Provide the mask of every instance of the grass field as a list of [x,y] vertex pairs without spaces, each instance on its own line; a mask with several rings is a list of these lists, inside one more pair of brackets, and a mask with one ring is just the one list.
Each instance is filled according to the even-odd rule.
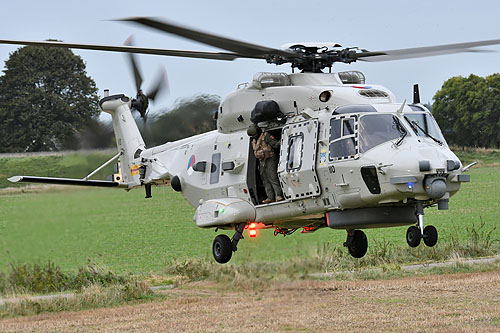
[[[90,260],[118,272],[156,272],[162,270],[171,260],[190,258],[211,258],[211,245],[215,232],[197,228],[192,218],[195,210],[180,196],[167,187],[155,187],[153,191],[153,198],[146,200],[142,190],[127,191],[112,189],[58,188],[42,193],[35,191],[0,192],[0,270],[11,262],[32,262],[43,263],[50,260],[65,269],[74,269]],[[425,222],[437,226],[441,240],[455,238],[465,241],[470,235],[467,228],[474,224],[476,229],[484,222],[483,232],[490,231],[499,224],[500,200],[500,152],[495,150],[455,150],[464,164],[480,160],[481,167],[471,169],[472,182],[463,184],[461,191],[451,199],[449,211],[439,211],[435,208],[426,210]],[[231,262],[264,261],[281,261],[289,258],[314,256],[327,243],[340,246],[345,239],[345,232],[323,229],[311,234],[295,234],[286,238],[272,236],[272,230],[261,231],[258,238],[243,240]],[[16,174],[27,174],[43,176],[83,177],[109,158],[109,154],[95,154],[1,159],[0,188],[9,186],[6,177]],[[374,255],[374,242],[386,245],[405,246],[406,227],[399,228],[367,230],[370,246],[368,254]],[[500,240],[500,228],[493,231],[492,237]],[[112,171],[108,168],[96,177],[103,178]]]
[[[86,154],[69,154],[61,156],[38,156],[18,158],[19,157],[5,158],[0,158],[0,188],[25,186],[25,184],[15,184],[8,182],[7,178],[16,175],[25,175],[49,177],[83,178],[114,155],[104,152],[94,152]],[[113,163],[96,174],[93,179],[104,179],[109,175],[113,173]]]
[[[146,273],[162,271],[173,259],[206,258],[211,260],[211,245],[215,234],[213,230],[197,229],[193,220],[194,209],[180,195],[175,193],[168,187],[155,187],[153,191],[153,198],[145,200],[143,190],[126,191],[111,189],[90,189],[72,188],[40,193],[15,193],[0,195],[0,267],[5,268],[8,263],[14,262],[19,263],[30,262],[43,263],[49,260],[66,269],[74,270],[89,260],[120,273]],[[435,208],[426,210],[426,224],[433,224],[438,228],[440,239],[438,247],[447,239],[454,238],[466,242],[471,233],[466,230],[473,224],[477,230],[482,221],[485,225],[480,231],[492,231],[499,223],[500,199],[500,166],[475,168],[471,170],[472,183],[463,183],[462,190],[450,200],[450,211],[439,211]],[[345,231],[323,229],[311,234],[295,234],[286,238],[272,236],[272,230],[261,230],[259,237],[251,239],[247,237],[240,244],[238,252],[233,256],[232,262],[237,263],[261,261],[284,261],[291,258],[305,258],[317,255],[318,251],[327,243],[340,246],[345,239]],[[380,255],[380,246],[374,246],[375,241],[384,245],[406,246],[405,235],[406,227],[397,228],[366,230],[370,246],[367,256]],[[500,240],[500,228],[493,231],[492,237]],[[422,244],[417,251],[430,251]]]

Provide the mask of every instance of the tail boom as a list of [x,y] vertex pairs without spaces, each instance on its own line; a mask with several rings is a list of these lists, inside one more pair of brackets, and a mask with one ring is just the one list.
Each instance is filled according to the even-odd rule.
[[142,163],[141,158],[141,153],[146,150],[146,146],[133,117],[131,111],[131,102],[130,98],[123,94],[106,96],[100,100],[99,105],[104,112],[111,114],[118,152],[121,153],[119,159],[124,183],[130,188],[142,185],[141,168]]

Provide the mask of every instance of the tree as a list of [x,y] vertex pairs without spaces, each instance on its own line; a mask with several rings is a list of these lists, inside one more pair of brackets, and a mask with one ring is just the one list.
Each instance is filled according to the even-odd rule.
[[40,151],[79,148],[76,134],[87,125],[90,120],[99,114],[97,90],[95,83],[86,73],[85,64],[81,58],[68,49],[27,46],[18,49],[11,54],[5,65],[4,75],[0,77],[0,151],[8,152],[25,151]]
[[432,111],[436,119],[443,131],[448,143],[463,146],[488,147],[499,147],[500,143],[500,74],[494,74],[484,78],[471,74],[468,78],[460,77],[453,77],[446,81],[434,97],[434,102],[432,107]]
[[149,130],[143,131],[145,139],[149,146],[177,140],[187,137],[216,129],[216,122],[213,118],[213,114],[217,111],[220,101],[220,97],[215,95],[209,95],[205,94],[195,96],[190,99],[183,99],[176,103],[173,108],[153,118]]

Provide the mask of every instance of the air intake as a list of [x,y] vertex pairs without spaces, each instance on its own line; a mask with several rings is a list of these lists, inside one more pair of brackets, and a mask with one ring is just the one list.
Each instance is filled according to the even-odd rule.
[[359,90],[358,93],[362,96],[368,98],[389,98],[389,95],[385,92],[381,90],[373,89],[368,89],[364,90]]

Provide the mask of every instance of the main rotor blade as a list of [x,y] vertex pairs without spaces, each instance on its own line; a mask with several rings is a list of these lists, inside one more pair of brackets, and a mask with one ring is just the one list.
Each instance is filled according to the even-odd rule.
[[297,57],[301,55],[289,51],[271,48],[264,46],[245,42],[200,31],[163,21],[162,22],[151,18],[141,17],[133,17],[129,18],[120,19],[120,21],[128,21],[137,23],[143,25],[165,32],[182,37],[208,45],[227,50],[232,51],[241,55],[268,57],[272,55],[277,55],[285,57]]
[[159,55],[166,56],[184,57],[232,61],[237,58],[245,58],[264,59],[264,57],[258,56],[235,54],[237,53],[212,52],[196,51],[174,50],[169,49],[147,48],[131,46],[112,46],[104,45],[86,44],[70,43],[51,41],[34,41],[12,40],[0,40],[0,44],[27,45],[47,47],[59,47],[77,49],[92,50],[118,52]]
[[488,50],[474,49],[477,47],[500,44],[500,39],[494,39],[496,40],[491,40],[472,42],[449,44],[440,45],[425,47],[401,49],[390,50],[370,52],[363,52],[349,55],[351,58],[368,62],[377,62],[424,57],[466,52],[489,52]]

